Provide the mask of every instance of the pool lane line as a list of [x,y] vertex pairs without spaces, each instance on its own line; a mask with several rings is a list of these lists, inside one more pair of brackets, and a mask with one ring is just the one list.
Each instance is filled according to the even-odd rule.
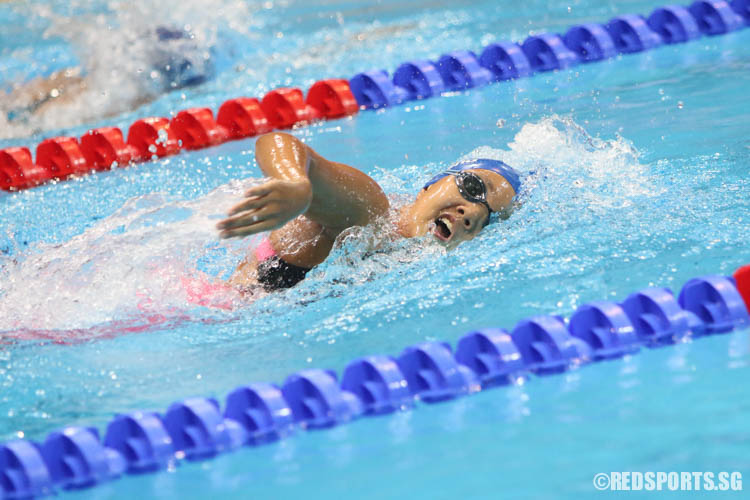
[[304,96],[299,88],[276,88],[261,98],[241,97],[228,100],[221,105],[215,118],[212,110],[204,106],[180,111],[171,119],[164,117],[150,117],[137,120],[129,127],[127,138],[118,127],[104,127],[90,130],[79,138],[63,136],[45,139],[36,148],[35,161],[28,147],[13,147],[0,150],[0,191],[16,191],[30,188],[52,181],[58,181],[176,154],[183,150],[203,149],[231,140],[247,138],[268,132],[303,126],[321,120],[331,120],[353,115],[362,110],[394,106],[411,100],[435,97],[447,92],[461,91],[495,82],[530,76],[536,73],[564,69],[579,64],[608,59],[620,54],[640,52],[666,44],[684,43],[701,37],[730,33],[750,24],[750,0],[698,0],[687,7],[671,5],[655,9],[648,17],[633,14],[614,17],[606,25],[591,23],[573,26],[565,34],[545,33],[529,37],[520,44],[504,41],[488,44],[479,56],[469,50],[459,50],[442,55],[437,61],[415,60],[402,63],[391,78],[385,70],[364,71],[349,79],[331,79],[315,82]]
[[536,316],[519,321],[511,331],[496,327],[470,331],[458,340],[454,351],[447,342],[424,342],[407,347],[396,357],[378,354],[355,359],[346,366],[340,379],[333,370],[310,369],[291,374],[280,387],[270,383],[254,383],[238,387],[226,397],[224,408],[213,398],[192,397],[172,403],[163,415],[152,411],[136,411],[116,415],[107,425],[103,441],[97,428],[71,426],[49,433],[42,444],[20,438],[0,445],[0,499],[51,495],[61,490],[88,488],[122,476],[171,469],[183,460],[205,460],[241,447],[268,444],[303,430],[330,428],[358,418],[412,409],[420,402],[431,404],[514,383],[534,375],[543,376],[560,373],[594,362],[619,359],[637,354],[643,348],[658,348],[750,326],[750,265],[743,266],[730,277],[711,275],[686,281],[677,297],[668,288],[648,288],[632,293],[623,302],[599,301],[582,304],[567,320],[560,316]]

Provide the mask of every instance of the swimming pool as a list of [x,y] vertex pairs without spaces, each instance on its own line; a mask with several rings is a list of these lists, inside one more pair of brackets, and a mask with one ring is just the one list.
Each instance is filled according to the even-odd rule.
[[[528,174],[529,191],[523,207],[508,221],[447,255],[426,242],[404,242],[384,254],[362,259],[366,246],[350,240],[299,287],[227,313],[189,305],[178,278],[185,275],[229,273],[247,244],[216,242],[212,225],[240,191],[230,180],[258,176],[252,164],[252,139],[3,197],[1,332],[65,337],[69,343],[19,341],[2,349],[1,440],[21,432],[33,439],[67,423],[102,425],[116,412],[140,408],[162,409],[175,400],[194,395],[224,396],[233,386],[252,381],[281,381],[290,373],[309,367],[341,369],[351,358],[372,353],[397,354],[405,346],[424,340],[455,340],[473,327],[511,325],[534,314],[569,314],[579,305],[594,299],[620,299],[648,285],[679,287],[690,277],[712,273],[728,274],[747,261],[748,156],[747,119],[748,30],[560,71],[310,127],[294,132],[323,154],[363,169],[391,192],[404,196],[439,169],[472,152],[502,159]],[[743,372],[748,366],[746,331],[647,352],[626,360],[591,365],[558,377],[543,378],[407,413],[360,421],[328,431],[306,433],[270,446],[242,449],[209,462],[182,464],[174,473],[125,478],[96,490],[122,499],[144,491],[165,496],[282,496],[341,493],[365,497],[482,495],[499,490],[510,496],[589,496],[594,473],[612,470],[747,470]],[[561,30],[580,21],[603,21],[616,14],[651,11],[657,3],[635,2],[606,7],[585,3],[548,12],[542,3],[499,7],[489,3],[429,10],[386,3],[375,12],[358,3],[313,11],[292,3],[253,11],[253,23],[277,35],[264,46],[237,50],[235,65],[259,56],[266,79],[245,70],[189,92],[165,96],[132,115],[119,115],[106,123],[127,127],[135,115],[162,114],[191,105],[215,105],[249,87],[251,94],[284,82],[303,86],[336,70],[347,76],[372,67],[394,68],[405,57],[431,56],[460,47],[477,47],[499,38],[522,39],[531,31]],[[0,146],[36,142],[49,133],[3,140]]]

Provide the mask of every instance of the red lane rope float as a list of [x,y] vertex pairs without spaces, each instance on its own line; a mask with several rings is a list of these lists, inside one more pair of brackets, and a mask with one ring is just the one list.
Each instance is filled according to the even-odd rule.
[[171,128],[169,119],[162,117],[151,117],[138,120],[129,127],[127,143],[136,149],[136,160],[143,161],[155,157],[162,157],[178,153],[180,149],[179,141]]
[[42,167],[52,174],[53,178],[65,179],[73,175],[88,173],[91,169],[82,152],[76,139],[72,137],[57,137],[47,139],[38,145],[36,152],[36,164]]
[[217,123],[227,129],[231,139],[238,139],[266,133],[271,131],[273,128],[262,109],[258,99],[245,97],[239,97],[241,98],[231,99],[223,103],[219,110],[217,117]]
[[171,127],[182,144],[185,149],[199,149],[219,144],[227,141],[230,135],[226,128],[216,123],[214,119],[212,111],[208,108],[191,108],[191,109],[180,111],[173,119],[171,123]]
[[111,168],[115,163],[119,166],[126,165],[129,163],[137,156],[138,152],[136,148],[130,145],[125,143],[121,129],[114,127],[106,127],[92,130],[90,130],[80,138],[80,148],[90,167],[96,170],[105,170]]
[[286,129],[301,123],[308,123],[322,118],[319,111],[306,103],[301,90],[296,88],[280,88],[271,91],[261,100],[261,107],[270,122],[275,128]]
[[745,303],[748,312],[750,313],[750,265],[746,265],[738,269],[733,276],[736,282],[737,288]]
[[310,106],[317,110],[319,114],[327,119],[334,119],[354,114],[359,110],[359,105],[350,89],[348,81],[340,79],[318,81],[309,89],[306,102]]
[[34,164],[29,149],[24,147],[15,147],[0,150],[0,189],[7,190],[13,190],[29,188],[40,184],[52,178],[46,169]]
[[179,153],[183,149],[191,150],[209,147],[231,140],[255,136],[277,129],[285,129],[323,119],[335,119],[358,113],[359,106],[346,79],[331,79],[316,82],[309,90],[306,100],[299,88],[281,88],[270,91],[260,102],[257,98],[241,97],[228,100],[221,105],[215,118],[210,108],[192,108],[178,112],[171,121],[165,117],[149,117],[138,120],[129,127],[126,142],[121,130],[115,127],[104,127],[88,131],[78,140],[71,137],[59,137],[47,139],[38,145],[35,163],[28,148],[13,147],[0,150],[0,190],[12,191],[30,188],[53,179],[63,180],[68,177],[149,160]]
[[23,183],[23,174],[21,166],[22,163],[31,164],[31,155],[27,148],[10,148],[0,151],[0,188],[5,191],[20,187]]

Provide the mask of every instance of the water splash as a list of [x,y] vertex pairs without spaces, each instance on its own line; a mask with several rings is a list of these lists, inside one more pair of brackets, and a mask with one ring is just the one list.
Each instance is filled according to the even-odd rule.
[[157,193],[132,198],[113,214],[63,244],[40,244],[35,248],[5,260],[0,277],[0,331],[19,331],[25,337],[54,335],[44,330],[76,330],[116,322],[115,330],[123,326],[136,330],[145,325],[158,325],[176,318],[189,318],[189,312],[197,306],[230,309],[243,300],[233,289],[221,286],[215,277],[224,277],[247,249],[248,241],[218,241],[215,223],[255,180],[230,182],[198,200],[187,201]]
[[[506,161],[521,173],[524,184],[519,207],[509,220],[490,225],[475,239],[461,244],[455,251],[447,252],[430,238],[390,241],[380,233],[387,224],[359,229],[340,241],[326,261],[311,272],[303,283],[288,292],[265,300],[262,310],[254,308],[254,313],[280,314],[294,304],[338,300],[342,305],[330,304],[328,314],[305,327],[303,338],[330,342],[373,324],[380,326],[407,324],[415,318],[429,318],[434,311],[443,320],[460,325],[468,320],[465,311],[484,307],[493,301],[503,305],[507,294],[518,294],[528,281],[543,278],[559,283],[580,280],[582,274],[590,274],[607,259],[628,254],[628,244],[638,245],[637,235],[644,215],[639,209],[652,203],[663,190],[653,179],[649,166],[638,163],[639,152],[624,138],[605,140],[593,137],[570,118],[552,116],[522,126],[506,150],[489,145],[479,147],[459,159],[490,158]],[[394,169],[378,169],[373,176],[388,192],[394,193],[391,203],[402,204],[413,198],[423,182],[454,162],[404,165]],[[539,310],[552,311],[572,307],[576,304],[556,304],[560,292],[549,292],[549,303],[527,304]],[[613,251],[604,243],[613,237],[624,242]],[[371,247],[380,245],[380,252],[373,252]]]
[[37,4],[24,8],[24,15],[35,28],[46,25],[43,39],[65,39],[81,64],[57,75],[56,84],[41,83],[47,76],[31,82],[19,81],[13,86],[16,91],[4,96],[0,91],[0,139],[28,136],[39,131],[69,127],[130,111],[157,98],[160,94],[182,86],[195,84],[213,76],[217,60],[226,59],[231,46],[222,32],[240,33],[245,41],[250,41],[258,24],[253,13],[260,9],[235,0],[220,0],[207,9],[203,2],[170,0],[160,2],[137,1],[111,1],[105,5],[77,1],[63,6]]
[[[113,214],[69,241],[56,245],[42,244],[32,250],[17,252],[3,264],[0,292],[0,331],[69,330],[132,322],[134,328],[180,319],[199,320],[214,318],[223,306],[238,315],[268,314],[270,322],[298,305],[346,296],[350,305],[310,330],[331,332],[330,323],[348,327],[389,311],[406,311],[409,303],[426,310],[502,286],[497,277],[516,274],[518,279],[565,274],[576,264],[584,271],[610,255],[603,250],[584,257],[582,231],[591,242],[610,240],[613,232],[621,232],[623,241],[642,215],[631,209],[661,192],[648,178],[648,167],[637,163],[638,153],[625,139],[603,140],[590,136],[572,120],[555,116],[524,125],[506,149],[480,146],[463,158],[489,157],[505,161],[521,172],[525,183],[521,206],[509,220],[489,226],[479,237],[448,253],[429,237],[407,240],[392,239],[393,219],[365,228],[353,228],[340,236],[329,259],[312,271],[301,285],[268,298],[262,305],[245,311],[245,303],[232,291],[213,285],[213,277],[225,278],[260,237],[246,241],[217,241],[214,225],[250,182],[232,182],[193,202],[157,193],[132,198]],[[413,179],[428,178],[448,165],[430,164],[425,166],[407,165],[391,170],[378,170],[373,175],[391,195],[395,208],[409,201],[422,184]],[[551,237],[557,240],[553,248],[548,244]],[[395,291],[385,298],[383,289]],[[601,220],[609,221],[603,230]]]

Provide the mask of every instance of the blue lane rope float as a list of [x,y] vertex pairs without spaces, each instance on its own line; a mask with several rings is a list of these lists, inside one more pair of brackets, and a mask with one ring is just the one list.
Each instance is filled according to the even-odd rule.
[[247,429],[234,419],[226,418],[221,414],[219,403],[215,399],[196,397],[173,403],[168,409],[164,418],[165,429],[171,438],[174,448],[183,453],[185,458],[192,459],[208,458],[241,446],[247,439]]
[[522,45],[522,49],[529,61],[533,71],[542,72],[563,69],[573,66],[579,63],[579,59],[577,55],[566,46],[561,36],[557,34],[545,33],[527,38]]
[[354,394],[362,401],[364,413],[369,415],[390,413],[399,410],[413,407],[414,399],[404,376],[394,358],[387,356],[367,356],[353,361],[346,366],[342,379],[341,388]]
[[525,77],[530,75],[532,71],[528,60],[521,48],[518,44],[507,42],[496,42],[485,47],[479,58],[480,64],[492,72],[496,81],[500,81]]
[[583,363],[591,357],[591,347],[581,339],[571,335],[562,317],[554,316],[535,316],[519,322],[511,333],[512,340],[518,347],[526,368],[534,373],[542,375],[562,372],[568,370],[571,365]]
[[493,75],[491,71],[481,66],[477,57],[472,51],[454,51],[450,53],[442,55],[437,62],[437,68],[445,84],[446,90],[451,91],[458,91],[481,86],[488,84],[493,80]]
[[264,383],[258,383],[236,388],[227,397],[224,417],[238,421],[247,431],[247,444],[256,445],[271,442],[285,437],[294,432],[294,421],[291,410],[280,389],[272,384]]
[[599,360],[619,358],[627,354],[633,354],[640,350],[636,333],[632,323],[622,307],[618,304],[608,301],[600,301],[587,304],[579,308],[572,316],[568,325],[571,335],[582,340],[591,347],[591,356],[594,361]]
[[701,33],[696,20],[687,8],[677,5],[673,5],[655,9],[648,18],[647,22],[650,27],[661,36],[662,40],[667,44],[683,43],[700,37]]
[[725,1],[697,1],[690,5],[689,10],[697,21],[699,29],[706,35],[713,35],[724,34],[738,29],[744,24],[741,16]]
[[356,418],[365,411],[362,402],[351,392],[341,389],[335,372],[328,370],[312,369],[302,371],[289,376],[284,383],[282,390],[283,397],[288,402],[295,423],[303,428],[322,428],[331,427]]
[[664,288],[649,288],[641,290],[630,295],[626,298],[622,305],[633,326],[640,341],[649,347],[653,347],[673,344],[680,341],[690,331],[685,312],[679,306],[671,290]]
[[584,63],[596,61],[613,57],[616,55],[616,49],[612,38],[603,25],[592,23],[571,27],[566,33],[563,38],[563,43]]
[[404,63],[398,67],[393,76],[393,81],[396,86],[406,89],[408,93],[407,99],[411,100],[418,99],[422,99],[437,96],[445,90],[445,85],[441,75],[437,68],[430,61],[424,60],[417,60]]
[[414,397],[427,402],[435,402],[450,399],[479,390],[479,384],[475,373],[465,366],[460,364],[452,355],[450,345],[446,343],[434,342],[424,342],[419,344],[405,348],[399,357],[397,363],[407,382],[408,387]]
[[164,414],[138,411],[117,415],[109,422],[103,442],[97,429],[73,426],[49,433],[43,444],[20,439],[0,445],[0,499],[23,498],[53,494],[58,490],[87,488],[124,475],[158,471],[177,464],[182,460],[203,460],[245,446],[255,446],[285,438],[299,430],[333,427],[361,417],[411,409],[416,402],[437,403],[509,383],[531,374],[543,376],[564,372],[576,366],[636,354],[642,347],[655,348],[750,326],[750,266],[744,266],[731,277],[711,275],[689,280],[682,288],[677,299],[668,288],[647,288],[631,294],[621,303],[598,301],[581,305],[568,320],[558,316],[538,316],[519,321],[511,332],[497,327],[468,332],[458,340],[455,354],[448,343],[424,342],[405,348],[397,358],[381,355],[361,357],[346,365],[341,382],[332,370],[308,369],[289,376],[281,387],[262,382],[236,388],[227,396],[223,413],[216,399],[196,397],[172,403]]
[[[728,33],[750,24],[750,0],[732,0],[731,4],[723,0],[698,0],[689,6],[671,5],[655,9],[647,18],[636,14],[627,14],[612,18],[606,24],[590,23],[573,26],[565,34],[547,33],[531,36],[521,42],[499,41],[486,46],[478,57],[472,51],[456,51],[443,55],[436,62],[424,61],[412,61],[402,64],[390,79],[386,70],[372,70],[359,73],[349,80],[352,93],[362,109],[374,109],[401,104],[410,100],[434,97],[444,92],[479,87],[491,82],[531,76],[535,73],[564,69],[578,64],[608,59],[620,54],[636,53],[655,48],[663,44],[682,43],[702,37]],[[442,81],[438,80],[433,68],[437,69]]]
[[632,53],[644,51],[657,47],[663,43],[658,34],[649,27],[645,19],[642,16],[630,14],[616,17],[609,21],[606,27],[612,37],[618,51],[622,53]]
[[102,444],[97,428],[68,427],[59,431],[55,431],[49,434],[41,448],[41,454],[44,462],[47,466],[53,483],[63,489],[77,489],[89,487],[105,481],[119,477],[126,470],[126,457],[117,451]]
[[356,75],[349,80],[351,90],[360,107],[368,109],[375,109],[386,106],[391,106],[402,103],[410,94],[408,90],[400,86],[394,84],[389,77],[387,70],[371,70]]
[[455,356],[457,361],[471,370],[476,374],[483,389],[499,385],[506,385],[512,383],[518,375],[522,373],[525,369],[523,360],[518,348],[507,330],[499,328],[485,328],[465,335],[458,341]]
[[172,439],[166,429],[160,416],[154,412],[138,412],[118,415],[108,424],[104,442],[106,447],[119,451],[127,459],[127,473],[151,472],[166,466],[174,455]]

